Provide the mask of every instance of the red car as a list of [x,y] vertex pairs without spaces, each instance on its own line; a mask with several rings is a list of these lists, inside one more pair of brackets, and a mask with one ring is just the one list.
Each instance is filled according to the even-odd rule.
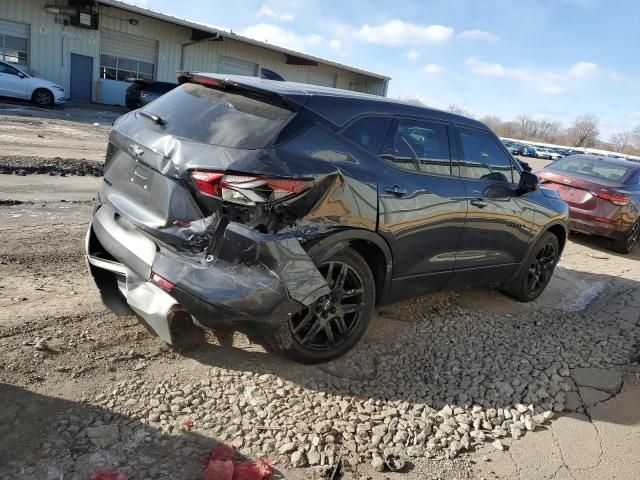
[[556,190],[561,198],[568,203],[570,210],[570,228],[575,231],[612,238],[612,246],[615,251],[623,253],[630,253],[638,242],[640,235],[640,164],[630,160],[616,159],[587,154],[581,154],[563,158],[553,163],[536,173],[540,179],[541,187]]

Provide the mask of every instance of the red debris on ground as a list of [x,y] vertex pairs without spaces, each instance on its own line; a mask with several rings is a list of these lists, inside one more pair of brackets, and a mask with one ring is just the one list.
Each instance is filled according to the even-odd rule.
[[235,451],[234,447],[226,444],[219,444],[204,460],[206,467],[203,473],[203,480],[267,480],[273,475],[273,460],[266,457],[262,457],[258,459],[257,463],[251,462],[239,462],[235,460]]
[[90,480],[129,480],[129,476],[121,472],[111,469],[107,469],[105,470],[101,470],[94,473],[90,478]]
[[192,430],[194,427],[194,423],[192,419],[190,418],[183,420],[182,425],[181,425],[183,430]]

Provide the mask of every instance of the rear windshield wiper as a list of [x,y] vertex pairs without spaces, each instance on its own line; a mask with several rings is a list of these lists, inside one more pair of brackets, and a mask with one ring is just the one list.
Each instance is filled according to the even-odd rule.
[[149,120],[150,120],[156,124],[164,126],[166,123],[161,117],[155,114],[144,111],[142,111],[138,113]]

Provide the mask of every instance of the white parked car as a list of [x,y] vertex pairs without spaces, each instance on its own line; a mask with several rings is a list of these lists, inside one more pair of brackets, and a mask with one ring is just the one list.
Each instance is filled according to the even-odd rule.
[[65,92],[64,88],[51,81],[29,75],[18,66],[0,60],[0,96],[24,99],[30,100],[39,105],[48,106],[55,104],[60,104],[65,102]]
[[536,156],[539,158],[543,158],[552,160],[556,160],[562,156],[558,153],[544,148],[540,148],[538,147],[534,150],[536,150]]

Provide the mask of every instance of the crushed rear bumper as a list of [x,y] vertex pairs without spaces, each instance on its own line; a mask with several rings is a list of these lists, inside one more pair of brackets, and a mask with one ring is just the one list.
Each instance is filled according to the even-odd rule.
[[[90,273],[105,305],[117,314],[136,314],[164,341],[171,344],[180,323],[186,321],[212,328],[223,325],[244,325],[263,326],[282,321],[329,292],[326,282],[296,238],[289,235],[264,235],[233,222],[227,224],[216,257],[180,252],[162,245],[115,211],[110,205],[104,204],[96,209],[86,237],[86,252]],[[150,281],[152,271],[173,284],[175,288],[166,290]]]

